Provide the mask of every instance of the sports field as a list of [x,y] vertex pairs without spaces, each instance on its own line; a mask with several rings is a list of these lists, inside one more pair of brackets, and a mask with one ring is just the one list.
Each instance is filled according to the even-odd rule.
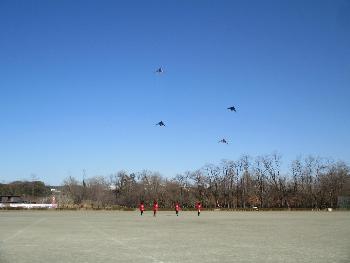
[[0,263],[31,262],[143,262],[330,262],[350,262],[350,212],[203,212],[199,218],[195,212],[181,212],[178,218],[171,212],[160,212],[155,219],[149,211],[141,217],[138,212],[83,211],[0,211]]

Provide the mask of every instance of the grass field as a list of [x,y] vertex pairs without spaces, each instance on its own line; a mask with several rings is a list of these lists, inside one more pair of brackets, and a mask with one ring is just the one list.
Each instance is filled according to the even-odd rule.
[[195,212],[182,212],[178,218],[171,212],[160,212],[155,219],[149,211],[141,217],[138,212],[83,211],[0,211],[0,263],[31,262],[143,262],[330,262],[350,262],[350,212],[203,212],[199,218]]

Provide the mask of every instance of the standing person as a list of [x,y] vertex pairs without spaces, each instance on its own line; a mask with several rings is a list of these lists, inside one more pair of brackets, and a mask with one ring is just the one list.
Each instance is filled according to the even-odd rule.
[[197,202],[196,206],[195,206],[197,210],[198,216],[200,215],[201,209],[201,203],[199,202]]
[[139,206],[139,208],[141,216],[143,215],[143,213],[145,210],[144,202],[141,202]]
[[157,201],[154,201],[153,206],[154,217],[155,217],[158,210],[158,206],[159,208]]
[[175,209],[177,217],[179,214],[179,210],[181,209],[179,204],[177,201],[175,204]]

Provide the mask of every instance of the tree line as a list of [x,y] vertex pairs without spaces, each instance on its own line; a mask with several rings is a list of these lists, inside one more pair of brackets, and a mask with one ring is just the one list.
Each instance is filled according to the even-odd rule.
[[349,166],[343,162],[324,159],[310,156],[292,161],[287,171],[281,169],[282,161],[279,153],[255,157],[243,156],[237,160],[223,160],[219,165],[209,164],[200,169],[179,174],[171,178],[165,178],[159,173],[145,170],[137,173],[128,173],[124,171],[120,171],[107,177],[97,176],[82,181],[72,177],[65,178],[58,200],[63,205],[71,205],[105,207],[116,205],[126,207],[137,207],[141,200],[148,206],[156,199],[161,207],[173,207],[174,202],[179,202],[183,208],[192,208],[197,201],[202,202],[204,208],[224,208],[231,209],[256,207],[263,208],[314,208],[337,207],[338,195],[350,195],[350,181]]
[[161,207],[171,208],[175,202],[179,202],[183,208],[192,208],[197,201],[201,201],[204,208],[224,208],[231,209],[256,207],[263,208],[315,208],[338,207],[338,196],[350,196],[350,170],[348,165],[340,161],[335,161],[309,156],[305,158],[298,158],[290,163],[288,169],[281,169],[282,161],[280,154],[272,154],[257,157],[243,156],[236,160],[224,160],[217,165],[211,164],[206,165],[200,169],[179,174],[171,178],[164,177],[159,173],[145,170],[137,173],[118,172],[109,176],[97,176],[81,180],[75,178],[71,176],[65,179],[61,186],[56,187],[58,191],[52,193],[49,186],[40,181],[17,181],[7,184],[0,184],[0,195],[18,195],[30,202],[49,202],[53,193],[60,206],[110,207],[115,205],[125,207],[137,207],[141,200],[147,205],[151,205],[156,199]]
[[41,181],[36,180],[34,181],[15,181],[8,184],[1,184],[0,182],[0,195],[6,195],[19,196],[23,198],[23,200],[31,202],[47,202],[47,200],[50,196],[51,195],[51,191],[49,186],[45,185],[45,183]]

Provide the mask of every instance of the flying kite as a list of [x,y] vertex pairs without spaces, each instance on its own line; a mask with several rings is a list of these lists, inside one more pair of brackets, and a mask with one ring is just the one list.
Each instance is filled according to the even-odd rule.
[[227,139],[223,139],[221,140],[217,143],[222,143],[227,144],[229,143],[225,140]]
[[159,125],[160,127],[163,126],[165,127],[165,125],[163,121],[161,121],[157,123],[156,126]]
[[164,71],[162,67],[159,68],[154,72],[160,74],[164,73]]
[[234,106],[229,107],[227,109],[231,111],[235,111],[236,113],[236,110]]

